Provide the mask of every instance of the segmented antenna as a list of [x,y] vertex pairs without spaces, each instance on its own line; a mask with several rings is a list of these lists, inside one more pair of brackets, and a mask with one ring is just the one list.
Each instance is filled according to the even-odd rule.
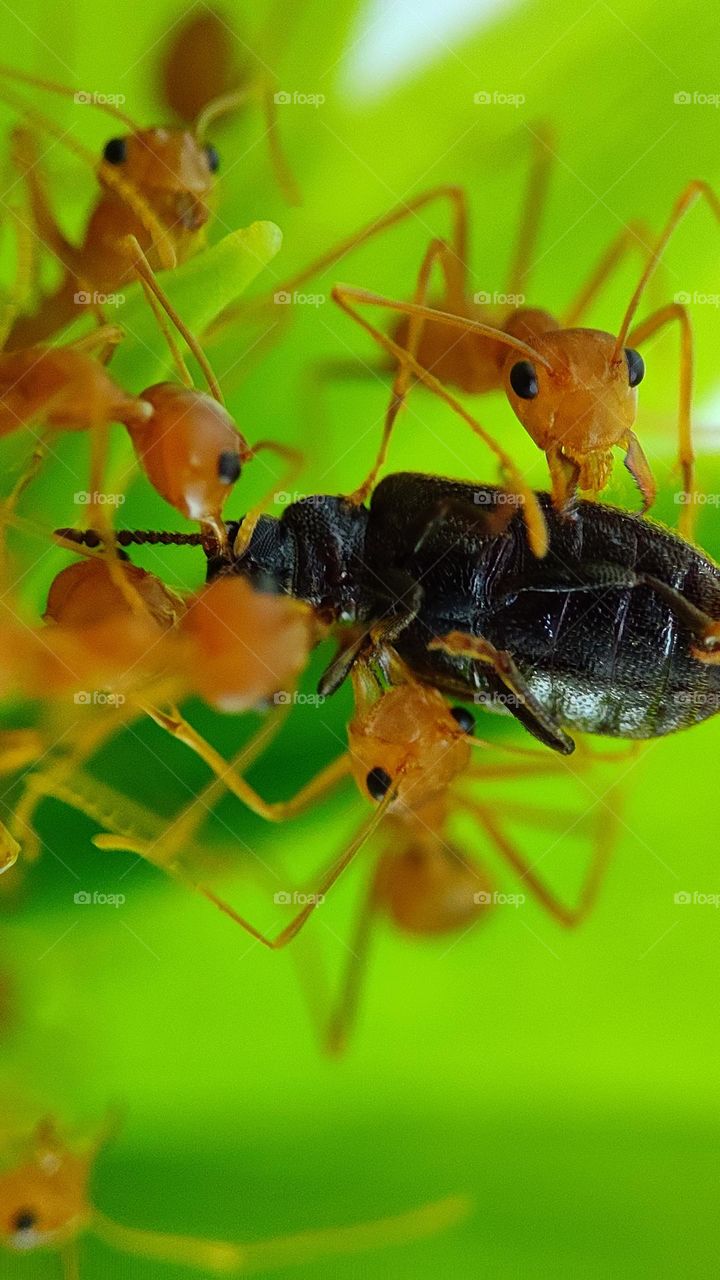
[[[200,532],[186,533],[167,531],[120,530],[115,533],[114,538],[116,544],[122,547],[135,545],[207,546],[207,537]],[[60,528],[55,530],[55,537],[89,548],[96,548],[102,546],[105,540],[101,533],[93,529],[82,530],[73,528]]]

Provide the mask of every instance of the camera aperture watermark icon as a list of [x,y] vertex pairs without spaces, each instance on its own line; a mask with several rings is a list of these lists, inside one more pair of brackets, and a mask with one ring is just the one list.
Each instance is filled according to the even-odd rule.
[[325,94],[316,92],[292,91],[280,90],[274,94],[274,101],[276,105],[283,106],[309,106],[317,109],[326,102],[326,98]]
[[73,900],[76,905],[89,905],[110,906],[117,909],[125,904],[127,899],[125,895],[121,893],[105,893],[98,891],[91,892],[86,890],[77,891],[73,896]]
[[73,696],[74,703],[79,706],[96,706],[118,708],[122,707],[126,701],[125,694],[109,690],[95,690],[77,690]]
[[74,293],[73,298],[75,305],[82,306],[109,307],[122,307],[125,303],[126,297],[122,292],[106,293],[98,291],[79,290]]
[[522,93],[510,93],[497,90],[491,91],[478,91],[473,94],[473,102],[476,105],[491,106],[505,106],[517,109],[526,103],[526,95]]
[[521,893],[507,893],[500,891],[483,890],[478,892],[473,895],[473,900],[476,905],[491,906],[510,906],[516,909],[525,904],[527,898],[525,894]]

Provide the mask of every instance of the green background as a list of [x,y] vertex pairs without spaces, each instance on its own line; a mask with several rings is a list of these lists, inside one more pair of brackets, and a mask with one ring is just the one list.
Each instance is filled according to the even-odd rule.
[[[622,834],[600,903],[583,929],[567,935],[534,904],[505,909],[461,939],[415,942],[379,925],[356,1036],[344,1060],[323,1057],[307,1014],[297,973],[337,979],[371,858],[363,857],[324,906],[296,954],[268,955],[200,900],[145,865],[91,848],[92,824],[51,802],[41,812],[46,854],[6,896],[0,959],[10,991],[0,1062],[8,1135],[48,1110],[71,1127],[91,1127],[112,1102],[124,1110],[124,1127],[98,1163],[93,1196],[105,1212],[134,1226],[240,1240],[380,1216],[459,1190],[475,1198],[468,1222],[438,1239],[361,1257],[301,1266],[294,1274],[310,1276],[704,1276],[716,1270],[718,1157],[718,926],[715,907],[675,904],[676,892],[720,893],[714,767],[718,728],[711,722],[602,772],[592,794],[561,779],[540,789],[549,805],[624,803]],[[303,208],[287,209],[273,184],[258,116],[251,111],[216,130],[223,161],[214,239],[261,218],[278,222],[285,244],[252,290],[263,294],[339,236],[431,183],[463,182],[472,202],[473,287],[503,290],[527,169],[530,129],[541,119],[557,128],[557,159],[530,301],[561,310],[609,240],[632,217],[660,228],[675,195],[691,176],[720,185],[720,117],[713,105],[676,105],[676,92],[718,92],[718,16],[702,4],[526,4],[497,15],[474,37],[435,44],[433,61],[391,91],[355,100],[343,86],[362,17],[354,6],[307,0],[291,10],[258,4],[242,31],[289,91],[325,94],[324,105],[282,108],[281,132],[304,194]],[[269,436],[299,445],[308,457],[299,490],[328,493],[352,488],[372,460],[387,384],[367,378],[318,392],[306,373],[314,360],[352,355],[375,360],[365,339],[328,303],[293,309],[292,324],[262,356],[247,353],[258,329],[238,324],[210,352],[239,425],[251,440]],[[162,34],[179,10],[158,0],[129,12],[103,0],[62,7],[33,1],[0,11],[4,58],[88,91],[126,94],[128,112],[146,122],[163,117],[156,86]],[[339,846],[363,815],[362,802],[349,786],[296,824],[271,830],[233,804],[224,803],[206,841],[232,851],[231,871],[218,882],[235,904],[268,928],[277,922],[256,865],[286,866],[299,884]],[[169,815],[206,779],[202,768],[149,725],[122,736],[94,766],[100,776]],[[342,749],[350,704],[345,691],[329,704],[296,708],[285,731],[251,776],[264,795],[286,796]],[[390,465],[493,480],[495,464],[443,407],[418,392],[396,435]],[[674,523],[673,431],[677,389],[677,335],[670,333],[650,346],[638,428],[661,487],[660,514]],[[337,278],[405,296],[429,233],[446,231],[442,209],[357,253],[311,288],[326,293]],[[21,585],[25,608],[36,611],[62,556],[45,548],[43,529],[77,519],[64,468],[55,463],[28,496],[23,513],[37,521],[41,541],[15,538],[14,553],[40,562]],[[700,207],[676,235],[656,293],[715,293],[720,279],[720,230]],[[54,147],[45,162],[66,227],[78,229],[94,193],[92,177]],[[559,888],[572,892],[586,847],[525,829],[524,844]],[[501,398],[488,397],[476,410],[542,486],[545,469]],[[174,1269],[113,1254],[90,1240],[83,1247],[83,1275],[169,1277]],[[715,381],[717,308],[696,305],[698,404],[706,403]],[[36,99],[98,151],[109,128],[101,114],[38,94]],[[256,727],[257,717],[223,718],[194,705],[189,715],[228,754]],[[129,489],[123,524],[180,527],[141,478]],[[632,260],[600,297],[592,322],[615,329],[638,271]],[[159,376],[154,357],[130,338],[117,366],[131,391]],[[174,584],[196,585],[203,573],[196,555],[138,556]],[[197,319],[222,292],[211,258],[188,291],[186,317]],[[720,488],[711,408],[703,412],[701,483],[710,494]],[[58,1275],[55,1256],[0,1257],[0,1276]],[[508,893],[519,886],[467,825],[457,835]],[[711,554],[720,554],[717,505],[703,507],[699,539]],[[126,893],[123,908],[75,906],[78,889]],[[473,104],[481,90],[524,94],[521,108]],[[238,512],[268,487],[260,471],[235,491]],[[84,475],[84,441],[60,444],[70,470]],[[481,733],[522,743],[514,729],[483,722]],[[23,442],[2,442],[10,480]],[[37,710],[9,707],[7,724],[27,723]],[[614,496],[633,505],[631,484],[618,475]],[[494,787],[509,807],[524,789]],[[310,691],[322,665],[319,656],[302,686]],[[117,465],[128,456],[118,430]]]

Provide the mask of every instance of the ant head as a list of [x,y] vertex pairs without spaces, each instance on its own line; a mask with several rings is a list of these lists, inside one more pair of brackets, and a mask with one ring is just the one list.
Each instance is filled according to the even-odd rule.
[[215,174],[219,165],[218,154],[212,146],[203,143],[189,130],[158,127],[111,138],[105,146],[99,176],[102,183],[104,166],[111,166],[124,180],[141,194],[154,213],[169,227],[180,226],[190,232],[199,231],[207,222],[210,215],[209,199],[215,185]]
[[158,493],[178,511],[192,520],[215,523],[219,521],[224,504],[240,474],[243,462],[251,456],[249,447],[237,430],[231,417],[219,403],[208,394],[171,383],[160,383],[144,391],[141,398],[152,406],[153,412],[148,420],[130,421],[126,424],[145,474]]
[[413,811],[447,789],[451,782],[468,767],[471,749],[467,738],[473,727],[468,713],[461,709],[451,710],[438,690],[409,679],[382,692],[365,667],[357,663],[352,672],[356,701],[356,713],[348,728],[349,744],[353,773],[361,792],[375,802],[381,801],[392,788],[394,795],[390,809],[405,808]]
[[446,814],[439,817],[426,805],[418,816],[421,821],[413,825],[402,843],[383,858],[379,865],[375,891],[397,927],[410,934],[425,935],[441,934],[467,928],[477,919],[485,916],[492,899],[492,884],[484,867],[464,854],[441,834]]
[[26,1162],[0,1175],[0,1239],[5,1246],[16,1251],[27,1251],[66,1241],[85,1226],[90,1215],[87,1187],[91,1157],[74,1153],[65,1147],[49,1124],[44,1124],[38,1129],[34,1152]]
[[50,586],[44,617],[45,621],[66,628],[86,629],[110,620],[116,625],[119,617],[133,614],[133,598],[137,596],[151,619],[163,629],[173,625],[182,609],[182,602],[158,577],[121,559],[111,568],[106,558],[97,557],[70,564],[57,575]]
[[610,334],[588,329],[546,331],[529,342],[541,358],[535,362],[510,351],[504,360],[503,383],[512,408],[536,444],[545,451],[559,445],[568,457],[581,464],[588,456],[607,453],[613,446],[625,442],[636,418],[637,388],[644,374],[644,364],[638,353],[629,349],[615,354],[616,339]]
[[259,705],[271,698],[279,705],[289,703],[298,676],[305,666],[311,649],[318,637],[318,626],[309,607],[287,596],[256,591],[245,578],[227,573],[203,587],[190,602],[181,624],[181,632],[190,642],[187,658],[189,680],[194,690],[212,705],[225,712],[240,712]]

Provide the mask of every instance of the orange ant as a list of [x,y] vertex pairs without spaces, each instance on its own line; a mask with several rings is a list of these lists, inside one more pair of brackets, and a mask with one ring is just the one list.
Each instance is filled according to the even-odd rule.
[[[381,444],[371,472],[353,497],[362,502],[371,490],[385,457],[396,418],[407,396],[412,378],[427,383],[424,372],[431,371],[439,381],[475,395],[502,388],[518,419],[547,458],[555,507],[566,511],[578,489],[596,497],[607,485],[612,467],[612,450],[620,448],[647,510],[655,500],[656,484],[634,429],[638,386],[644,376],[644,361],[636,349],[669,324],[678,324],[681,333],[678,435],[678,457],[687,501],[681,508],[681,531],[690,537],[694,526],[695,473],[691,423],[692,383],[692,336],[688,309],[678,301],[659,308],[633,328],[633,320],[649,282],[677,226],[701,196],[720,221],[720,201],[705,181],[691,181],[679,195],[660,235],[652,239],[643,270],[617,334],[579,327],[579,322],[627,252],[648,238],[642,224],[629,224],[612,243],[560,322],[546,311],[521,305],[500,307],[489,313],[484,302],[473,300],[469,282],[467,197],[462,187],[438,187],[420,194],[342,241],[280,287],[288,293],[362,243],[409,218],[437,199],[447,200],[454,215],[449,243],[435,237],[426,249],[411,302],[398,301],[364,289],[337,285],[331,294],[338,305],[368,332],[397,365],[392,401],[386,417]],[[507,294],[515,297],[527,284],[546,186],[551,149],[550,139],[540,133]],[[354,303],[373,304],[402,314],[392,340],[356,313]],[[437,263],[443,275],[443,289],[435,305],[428,303],[433,269]]]
[[[160,287],[137,241],[135,269],[184,384],[161,383],[146,389],[138,396],[129,396],[118,387],[99,360],[92,359],[88,352],[119,341],[119,331],[104,325],[72,346],[31,348],[3,353],[0,330],[0,436],[21,427],[44,427],[51,431],[92,429],[91,497],[95,508],[100,499],[109,423],[118,422],[125,424],[144,473],[158,493],[184,516],[196,522],[222,546],[227,541],[221,511],[244,465],[264,449],[290,460],[293,473],[299,456],[293,450],[267,440],[250,447],[223,406],[220,386],[201,347]],[[182,335],[203,371],[211,394],[196,390],[167,321]],[[39,447],[4,505],[6,523],[43,457],[43,446]],[[18,306],[24,282],[20,266],[15,284],[15,298],[6,308],[6,331]],[[242,537],[249,538],[266,497],[247,516]],[[95,510],[102,525],[106,526],[106,508]]]
[[[9,334],[8,347],[35,346],[69,324],[78,314],[77,294],[90,294],[93,299],[111,294],[135,276],[138,257],[152,270],[173,268],[204,247],[219,162],[215,148],[205,142],[205,132],[212,120],[231,105],[226,102],[208,105],[193,130],[159,127],[144,129],[112,103],[98,102],[92,104],[111,116],[129,131],[108,141],[99,164],[91,152],[67,132],[3,85],[0,96],[21,110],[34,131],[48,134],[96,171],[102,189],[79,246],[71,245],[58,225],[45,186],[39,174],[34,136],[26,124],[13,130],[14,161],[27,187],[34,229],[41,242],[55,255],[63,270],[63,278],[55,294],[44,299],[35,314],[18,317]],[[73,88],[0,66],[0,80],[12,80],[78,100]]]
[[[11,769],[37,765],[24,775],[22,791],[6,827],[0,831],[0,871],[12,867],[21,851],[31,860],[39,855],[39,842],[33,826],[33,815],[44,796],[61,793],[67,799],[67,782],[106,741],[140,716],[148,715],[164,730],[212,750],[179,713],[177,703],[194,694],[221,711],[235,713],[267,704],[277,692],[293,686],[322,630],[310,608],[290,598],[261,593],[240,577],[221,577],[187,598],[175,593],[153,574],[119,559],[91,556],[62,570],[50,586],[43,629],[33,629],[15,619],[0,627],[0,643],[5,651],[9,689],[33,697],[39,689],[67,722],[71,697],[76,701],[79,687],[103,691],[95,707],[81,714],[46,746],[40,735]],[[202,535],[177,535],[177,540],[196,540]],[[280,723],[283,704],[275,712]]]
[[277,82],[257,57],[244,45],[247,57],[240,59],[237,55],[239,43],[228,20],[216,10],[204,6],[192,12],[177,25],[163,53],[160,70],[163,100],[180,120],[190,127],[209,110],[222,103],[225,109],[237,110],[256,101],[262,111],[269,154],[277,183],[287,202],[293,206],[302,203],[298,187],[280,143],[276,99]]
[[97,1208],[91,1199],[89,1183],[97,1157],[110,1136],[107,1124],[98,1137],[78,1148],[69,1146],[50,1119],[39,1123],[25,1156],[13,1167],[0,1174],[0,1244],[13,1253],[38,1252],[49,1249],[60,1252],[65,1280],[78,1280],[80,1273],[79,1241],[91,1234],[108,1247],[133,1256],[192,1268],[206,1273],[235,1275],[250,1271],[269,1270],[340,1253],[354,1253],[422,1239],[453,1226],[467,1215],[470,1203],[463,1196],[448,1196],[404,1213],[345,1226],[307,1230],[301,1233],[241,1244],[154,1232],[120,1225]]
[[[549,912],[564,926],[579,924],[593,905],[608,858],[614,823],[604,815],[590,866],[577,906],[569,907],[558,899],[504,829],[499,806],[485,795],[478,801],[455,790],[454,783],[463,779],[483,781],[537,778],[558,772],[559,762],[520,751],[527,759],[507,764],[472,764],[472,748],[488,745],[472,738],[474,719],[464,708],[450,708],[440,692],[413,679],[393,652],[386,648],[379,660],[392,681],[388,689],[362,659],[351,672],[356,708],[348,729],[348,750],[324,769],[288,801],[267,803],[246,781],[241,771],[255,747],[245,748],[239,761],[227,762],[183,722],[172,727],[176,735],[210,766],[215,780],[168,826],[149,838],[138,830],[118,830],[123,817],[121,804],[110,805],[115,829],[93,839],[99,849],[133,851],[188,883],[266,947],[276,951],[294,939],[344,871],[387,816],[391,833],[362,913],[340,1004],[332,1019],[329,1035],[332,1047],[339,1048],[351,1019],[372,916],[384,909],[400,928],[412,933],[431,934],[467,928],[486,913],[488,879],[485,871],[456,850],[447,834],[449,822],[457,810],[470,814],[505,860]],[[297,816],[350,775],[363,795],[375,805],[375,812],[304,897],[304,906],[274,938],[259,930],[209,887],[191,878],[178,861],[183,849],[191,845],[220,788],[228,790],[259,816],[277,823]],[[565,831],[576,825],[578,817],[515,804],[508,806],[510,818]],[[97,821],[99,815],[91,793],[78,793],[70,801]],[[141,825],[145,833],[153,824],[147,815]]]

